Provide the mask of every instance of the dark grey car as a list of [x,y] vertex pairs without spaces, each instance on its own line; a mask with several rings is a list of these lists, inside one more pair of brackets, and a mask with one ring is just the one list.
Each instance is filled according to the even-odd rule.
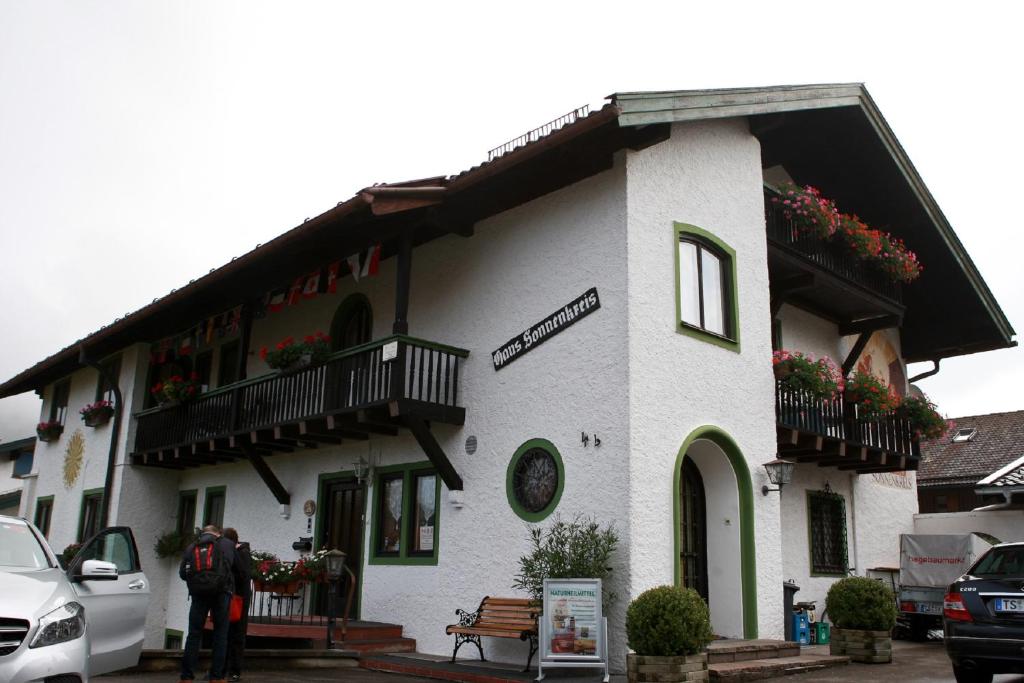
[[945,648],[952,662],[957,683],[989,683],[995,673],[1024,673],[1024,542],[994,545],[967,572],[948,587],[944,602],[943,618]]

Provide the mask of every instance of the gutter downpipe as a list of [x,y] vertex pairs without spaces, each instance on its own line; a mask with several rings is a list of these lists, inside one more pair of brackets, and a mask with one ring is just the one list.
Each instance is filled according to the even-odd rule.
[[933,369],[916,375],[908,380],[908,384],[912,384],[920,380],[937,374],[940,369],[941,358],[932,359],[933,365]]
[[99,524],[100,529],[106,528],[108,524],[112,495],[114,467],[116,462],[117,446],[123,415],[123,405],[122,394],[116,377],[112,377],[106,369],[95,361],[88,358],[84,346],[79,346],[79,363],[96,369],[111,387],[114,394],[114,412],[103,491],[103,502]]

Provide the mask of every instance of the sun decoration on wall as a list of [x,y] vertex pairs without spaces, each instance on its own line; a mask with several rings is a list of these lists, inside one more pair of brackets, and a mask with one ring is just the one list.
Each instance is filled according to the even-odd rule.
[[63,481],[66,488],[70,489],[76,482],[81,472],[83,464],[84,448],[84,438],[80,429],[77,429],[69,440],[66,449],[63,470]]

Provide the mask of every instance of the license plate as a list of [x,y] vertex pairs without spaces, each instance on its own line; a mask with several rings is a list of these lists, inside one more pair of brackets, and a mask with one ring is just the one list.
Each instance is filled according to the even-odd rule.
[[916,613],[933,614],[938,614],[942,612],[942,605],[933,603],[922,602],[916,604]]
[[994,602],[994,607],[996,612],[1024,612],[1024,598],[997,598]]

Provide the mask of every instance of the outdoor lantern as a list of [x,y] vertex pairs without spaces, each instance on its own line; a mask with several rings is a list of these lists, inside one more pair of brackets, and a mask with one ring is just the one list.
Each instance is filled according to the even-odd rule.
[[779,459],[764,464],[770,482],[778,487],[773,489],[766,485],[762,487],[762,492],[766,497],[770,491],[781,491],[783,486],[791,482],[794,467],[794,463]]
[[325,557],[326,563],[326,571],[329,580],[333,582],[340,580],[343,570],[346,557],[346,553],[336,549],[332,549],[326,553]]

